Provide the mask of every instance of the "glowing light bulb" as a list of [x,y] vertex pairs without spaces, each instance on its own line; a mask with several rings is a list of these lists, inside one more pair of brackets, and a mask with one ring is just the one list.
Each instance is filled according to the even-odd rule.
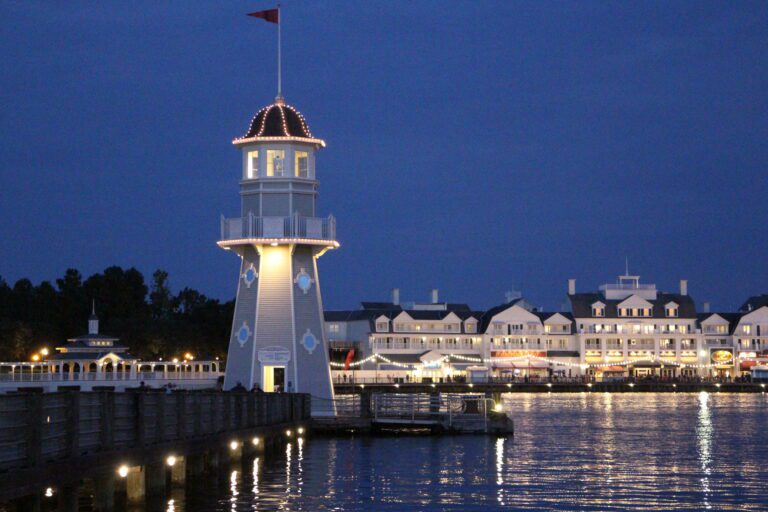
[[238,448],[239,444],[237,441],[234,440],[230,442],[230,449],[234,451],[235,450]]
[[255,446],[258,446],[260,443],[260,439],[258,437],[254,437],[252,440],[252,444]]
[[122,478],[128,477],[127,476],[129,472],[129,467],[126,465],[120,465],[118,469],[118,475]]
[[166,462],[168,466],[173,467],[176,463],[177,460],[175,456],[174,455],[170,455],[166,458]]

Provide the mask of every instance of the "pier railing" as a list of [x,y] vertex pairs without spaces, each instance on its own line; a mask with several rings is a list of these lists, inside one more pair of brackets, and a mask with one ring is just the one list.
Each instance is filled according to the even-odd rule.
[[310,420],[310,395],[299,394],[243,393],[204,391],[185,391],[169,393],[142,390],[119,393],[111,391],[0,394],[0,471],[39,466],[44,463],[125,449],[138,448],[175,441],[202,439],[215,435],[258,427]]

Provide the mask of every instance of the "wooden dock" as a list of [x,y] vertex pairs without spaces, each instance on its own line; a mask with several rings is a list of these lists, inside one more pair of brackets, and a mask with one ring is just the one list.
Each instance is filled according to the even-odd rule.
[[67,479],[77,479],[87,470],[114,466],[118,460],[138,465],[145,459],[156,458],[165,453],[199,453],[213,449],[225,449],[233,439],[251,439],[257,435],[267,443],[274,437],[282,436],[286,430],[310,425],[310,396],[303,394],[289,394],[201,391],[179,391],[171,393],[148,390],[125,392],[103,391],[86,392],[74,391],[49,393],[31,392],[0,395],[0,498],[4,499],[38,491],[41,485],[64,484]]
[[399,393],[362,393],[364,394],[342,396],[332,401],[313,400],[312,430],[317,433],[410,431],[429,432],[435,434],[476,434],[513,435],[513,420],[499,410],[495,402],[491,399],[479,394]]

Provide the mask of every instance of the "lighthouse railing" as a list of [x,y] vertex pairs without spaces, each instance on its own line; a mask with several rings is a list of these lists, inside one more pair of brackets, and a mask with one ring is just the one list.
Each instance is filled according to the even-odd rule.
[[296,215],[288,217],[260,217],[251,214],[241,218],[221,218],[221,240],[230,240],[268,238],[302,238],[326,240],[336,240],[336,219],[332,215],[326,218],[312,217],[305,217]]

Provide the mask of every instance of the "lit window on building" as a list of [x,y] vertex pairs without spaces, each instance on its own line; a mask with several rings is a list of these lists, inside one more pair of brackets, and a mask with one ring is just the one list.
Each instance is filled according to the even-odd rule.
[[259,151],[249,151],[248,154],[248,166],[247,179],[254,179],[258,177],[259,163]]
[[277,177],[284,176],[284,170],[285,150],[267,150],[267,177]]
[[304,151],[295,151],[295,176],[302,178],[309,178],[308,167],[308,153]]

